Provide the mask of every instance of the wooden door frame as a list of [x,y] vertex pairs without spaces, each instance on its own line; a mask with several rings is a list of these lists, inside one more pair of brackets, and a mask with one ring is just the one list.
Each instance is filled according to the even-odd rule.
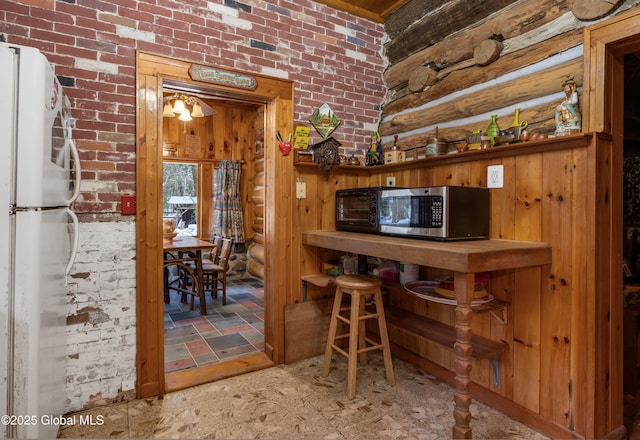
[[[594,184],[601,196],[596,208],[596,270],[599,274],[596,283],[596,309],[592,316],[601,318],[594,320],[595,333],[591,342],[595,352],[587,359],[595,364],[590,368],[594,385],[588,393],[591,407],[588,412],[593,415],[587,428],[587,436],[599,438],[608,434],[615,436],[626,429],[622,426],[623,402],[623,375],[617,373],[623,367],[622,264],[622,234],[624,117],[624,54],[640,50],[640,9],[634,8],[584,29],[584,40],[583,131],[603,133],[611,137],[610,151],[605,152],[596,172]],[[607,390],[603,394],[597,390]]]
[[164,393],[164,349],[162,252],[162,91],[163,81],[170,80],[204,88],[223,98],[265,104],[264,156],[265,164],[265,206],[265,249],[265,354],[276,363],[284,362],[284,314],[285,293],[290,286],[286,271],[276,271],[272,261],[287,261],[287,250],[291,241],[291,208],[289,203],[293,176],[291,157],[277,154],[278,149],[271,140],[276,139],[276,132],[293,133],[293,108],[294,86],[292,81],[226,68],[219,68],[225,71],[253,77],[257,82],[254,90],[192,80],[188,71],[194,63],[139,51],[136,55],[136,245],[136,360],[137,376],[136,391],[139,398],[154,396]]

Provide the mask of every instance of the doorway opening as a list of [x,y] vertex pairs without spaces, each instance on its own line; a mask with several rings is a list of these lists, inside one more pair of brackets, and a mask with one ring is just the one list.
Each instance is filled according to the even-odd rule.
[[[637,345],[638,325],[634,323],[635,330],[626,328],[627,308],[624,303],[624,283],[635,275],[632,267],[625,268],[624,259],[630,255],[631,244],[625,235],[634,228],[626,225],[627,220],[635,223],[637,219],[629,219],[626,211],[630,205],[624,201],[626,191],[624,175],[625,157],[637,153],[636,137],[637,117],[636,81],[630,82],[637,71],[637,55],[640,51],[640,34],[636,23],[640,14],[635,7],[609,19],[585,29],[585,75],[584,90],[585,108],[584,131],[605,133],[611,136],[612,148],[609,162],[611,181],[598,181],[606,186],[609,205],[612,209],[608,212],[601,227],[595,233],[607,239],[602,242],[608,248],[610,261],[602,261],[602,270],[609,274],[602,281],[601,295],[609,295],[609,304],[614,305],[607,310],[610,322],[608,338],[603,338],[602,350],[598,351],[596,361],[601,362],[607,375],[608,385],[607,398],[611,403],[608,417],[617,423],[624,412],[624,424],[617,432],[625,430],[629,438],[639,438],[638,424],[640,414],[636,391],[629,389],[629,376],[638,376],[625,367],[625,361],[637,366],[637,354],[629,356],[624,345],[632,341]],[[622,375],[616,374],[622,366],[624,371]],[[618,428],[612,424],[609,429]]]
[[640,261],[639,256],[640,234],[640,131],[637,124],[640,119],[640,52],[624,54],[624,153],[623,176],[623,211],[622,215],[623,227],[624,259],[623,271],[624,281],[623,339],[624,397],[624,418],[629,438],[640,438],[640,278]]
[[[247,264],[247,246],[252,246],[255,233],[253,226],[264,219],[256,217],[253,200],[249,197],[253,185],[256,163],[263,159],[260,153],[256,154],[256,134],[264,125],[264,106],[240,100],[230,101],[209,95],[211,91],[201,87],[195,94],[186,84],[171,82],[170,88],[163,89],[162,141],[163,149],[163,224],[174,224],[174,241],[188,235],[213,244],[211,249],[202,250],[203,267],[223,267],[224,277],[217,271],[218,280],[203,288],[203,297],[195,298],[194,305],[185,297],[183,288],[194,283],[189,274],[176,265],[167,267],[164,314],[164,363],[166,392],[192,385],[193,377],[202,383],[237,369],[236,362],[242,362],[245,358],[264,354],[264,280],[251,273]],[[170,107],[180,100],[193,105],[190,117],[184,117]],[[223,246],[215,241],[216,237],[234,240],[228,255],[222,255]],[[202,113],[196,106],[206,109]]]
[[[284,275],[273,270],[270,260],[279,258],[273,243],[287,239],[290,231],[286,222],[275,222],[288,207],[276,196],[292,173],[288,163],[277,160],[274,150],[264,148],[264,139],[274,139],[278,129],[292,132],[294,83],[290,81],[223,68],[227,79],[252,77],[255,88],[247,89],[244,82],[219,84],[191,78],[193,63],[138,51],[136,67],[137,108],[136,131],[136,273],[137,283],[136,308],[137,360],[137,396],[142,398],[268,367],[284,361],[283,313],[285,295],[273,286],[284,284]],[[163,136],[164,90],[178,88],[190,94],[205,94],[219,106],[229,108],[231,116],[215,119],[220,124],[204,128],[213,130],[214,142],[205,144],[197,142],[197,138],[205,136],[194,127],[185,126],[186,121],[180,121],[188,155],[202,155],[197,162],[216,163],[215,151],[236,151],[229,146],[246,141],[245,132],[233,123],[248,123],[242,112],[232,110],[242,106],[252,107],[254,112],[262,112],[263,125],[254,145],[250,149],[242,149],[245,153],[244,160],[248,163],[257,158],[258,150],[261,154],[262,188],[257,191],[264,205],[262,225],[264,300],[264,352],[230,361],[187,371],[178,378],[172,373],[165,376],[164,357],[163,241],[162,169],[164,160]],[[204,180],[213,182],[213,167],[201,167],[203,173],[198,176],[199,200],[196,216],[198,225],[210,225],[211,213],[202,203],[209,199],[205,191],[213,192],[213,186],[203,185]],[[203,120],[192,113],[199,114],[192,106],[191,115],[195,121]],[[231,159],[243,160],[242,155]],[[201,237],[204,231],[198,226]],[[225,138],[225,128],[229,129]]]

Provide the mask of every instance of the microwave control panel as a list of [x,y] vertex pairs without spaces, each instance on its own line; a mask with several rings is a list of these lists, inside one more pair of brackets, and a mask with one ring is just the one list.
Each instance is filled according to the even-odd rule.
[[430,218],[428,219],[429,227],[434,228],[442,228],[443,224],[443,213],[444,207],[443,198],[440,196],[431,196],[426,199],[430,201]]

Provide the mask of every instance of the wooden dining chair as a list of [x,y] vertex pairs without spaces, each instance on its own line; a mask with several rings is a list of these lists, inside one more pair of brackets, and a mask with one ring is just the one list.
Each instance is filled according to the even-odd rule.
[[[197,277],[194,266],[188,262],[178,259],[169,259],[164,261],[164,270],[168,271],[170,267],[175,266],[178,270],[177,284],[171,286],[172,289],[181,294],[181,301],[186,302],[188,296],[190,296],[190,310],[193,311],[196,297],[200,297],[200,301],[204,301],[204,293],[201,298],[198,287]],[[169,291],[168,284],[165,289],[165,303],[169,303],[170,299],[168,295]]]
[[221,250],[221,247],[223,238],[218,235],[212,235],[210,241],[214,245],[210,252],[203,253],[203,258],[202,260],[203,264],[217,264]]
[[210,291],[213,299],[217,298],[218,292],[220,289],[222,292],[222,305],[226,305],[226,290],[227,284],[226,279],[229,266],[229,261],[233,247],[233,239],[228,238],[224,238],[221,240],[220,251],[216,262],[212,263],[205,263],[203,260],[203,274],[204,292]]

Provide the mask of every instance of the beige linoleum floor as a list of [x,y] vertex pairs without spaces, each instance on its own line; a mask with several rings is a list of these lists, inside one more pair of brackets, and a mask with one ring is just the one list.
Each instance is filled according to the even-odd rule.
[[[321,378],[322,356],[288,365],[282,365],[165,395],[163,399],[151,398],[119,403],[75,413],[76,424],[61,428],[59,436],[63,438],[129,438],[302,439],[451,439],[453,420],[453,388],[404,362],[394,359],[396,386],[390,388],[385,379],[382,357],[372,352],[368,365],[358,370],[356,399],[349,401],[346,396],[346,358],[334,355],[330,376]],[[546,439],[542,435],[475,400],[471,407],[473,438],[496,439]],[[80,415],[93,417],[94,423],[101,415],[105,422],[100,426],[80,425]]]

